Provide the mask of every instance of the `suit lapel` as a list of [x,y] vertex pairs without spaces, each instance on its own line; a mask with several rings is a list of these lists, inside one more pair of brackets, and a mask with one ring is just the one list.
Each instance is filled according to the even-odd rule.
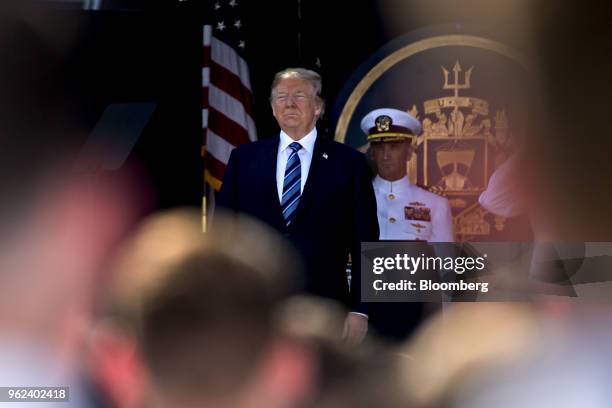
[[323,138],[323,134],[318,134],[315,144],[311,163],[305,187],[296,211],[295,218],[293,225],[298,224],[302,215],[311,204],[312,200],[317,196],[317,190],[320,189],[322,180],[320,180],[320,175],[325,174],[324,170],[321,174],[321,167],[324,167],[326,159],[324,155],[327,143]]
[[266,199],[271,205],[271,212],[278,215],[278,222],[280,226],[284,226],[284,220],[282,216],[282,211],[278,195],[276,176],[279,139],[277,135],[277,137],[270,139],[270,142],[265,147],[261,165],[263,168],[263,175],[265,179],[264,183],[266,191],[264,192]]

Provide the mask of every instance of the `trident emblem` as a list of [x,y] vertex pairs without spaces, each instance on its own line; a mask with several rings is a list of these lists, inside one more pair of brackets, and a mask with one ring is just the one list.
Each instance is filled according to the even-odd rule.
[[443,71],[445,79],[443,89],[446,90],[454,90],[454,96],[457,97],[459,96],[459,89],[468,89],[471,87],[470,83],[470,79],[473,67],[471,67],[466,71],[464,77],[465,81],[462,85],[459,81],[459,75],[462,70],[461,66],[457,60],[453,68],[454,78],[454,83],[449,83],[449,71],[445,67],[441,67]]

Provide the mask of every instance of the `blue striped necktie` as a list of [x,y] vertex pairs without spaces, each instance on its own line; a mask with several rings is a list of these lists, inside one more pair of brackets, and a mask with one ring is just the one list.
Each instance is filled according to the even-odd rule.
[[291,152],[286,166],[284,178],[281,206],[284,219],[287,226],[291,224],[296,209],[298,205],[301,194],[301,162],[297,152],[303,147],[299,143],[294,142],[289,145]]

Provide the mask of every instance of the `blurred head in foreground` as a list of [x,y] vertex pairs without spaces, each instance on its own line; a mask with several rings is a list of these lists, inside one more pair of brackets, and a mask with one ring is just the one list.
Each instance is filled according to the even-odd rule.
[[[14,208],[15,202],[0,211],[0,221],[14,216],[18,221],[5,224],[0,234],[0,362],[0,383],[4,386],[22,386],[26,384],[44,386],[70,386],[70,403],[61,403],[69,407],[89,408],[89,396],[84,394],[83,355],[94,319],[93,303],[104,260],[132,220],[128,194],[118,195],[117,188],[70,177],[55,172],[56,180],[47,180],[38,188],[33,188],[17,200],[22,207]],[[0,191],[6,192],[12,190],[3,184]]]
[[216,214],[217,227],[214,235],[202,234],[200,215],[182,209],[154,216],[145,222],[119,256],[114,271],[115,276],[105,308],[107,317],[97,334],[94,361],[103,385],[120,407],[154,406],[277,407],[294,407],[309,394],[314,371],[310,350],[306,345],[277,330],[274,321],[274,311],[287,290],[287,284],[296,269],[291,253],[279,237],[270,233],[260,225],[248,220],[224,220],[221,214]]
[[101,385],[117,407],[329,407],[347,406],[368,407],[380,401],[385,406],[402,406],[397,393],[395,369],[387,354],[372,346],[348,347],[337,331],[347,312],[333,302],[309,297],[287,297],[296,267],[294,254],[279,237],[252,220],[228,219],[217,213],[214,235],[202,234],[200,214],[184,210],[176,210],[156,215],[145,221],[121,251],[115,264],[113,281],[105,301],[105,318],[101,322],[94,339],[92,367]]
[[609,342],[612,336],[608,306],[576,304],[570,315],[552,320],[550,311],[535,304],[507,303],[492,303],[470,304],[455,304],[445,315],[432,319],[403,351],[411,356],[401,370],[405,394],[411,401],[410,406],[424,408],[537,407],[546,406],[567,408],[576,406],[607,407],[612,399],[608,387],[612,355],[609,351]]
[[392,353],[380,343],[373,341],[373,335],[358,347],[349,346],[337,333],[338,324],[343,322],[347,311],[332,301],[314,297],[296,296],[284,301],[277,314],[277,326],[283,333],[308,344],[313,352],[317,369],[314,387],[304,407],[328,408],[345,407],[358,408],[381,407],[390,408],[394,407],[405,408],[407,400],[402,391],[405,387],[399,374],[400,363],[403,359]]
[[461,388],[465,380],[474,377],[495,367],[504,365],[519,358],[530,358],[539,347],[539,322],[532,308],[523,304],[501,303],[458,303],[429,321],[408,344],[401,352],[412,357],[404,362],[401,375],[405,394],[415,407],[447,407],[457,389]]

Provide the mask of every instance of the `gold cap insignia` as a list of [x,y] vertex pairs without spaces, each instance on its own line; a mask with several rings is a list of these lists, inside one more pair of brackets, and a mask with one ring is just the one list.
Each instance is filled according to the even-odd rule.
[[376,128],[378,132],[388,132],[390,129],[392,122],[392,120],[390,116],[385,115],[381,115],[376,118],[375,121]]

